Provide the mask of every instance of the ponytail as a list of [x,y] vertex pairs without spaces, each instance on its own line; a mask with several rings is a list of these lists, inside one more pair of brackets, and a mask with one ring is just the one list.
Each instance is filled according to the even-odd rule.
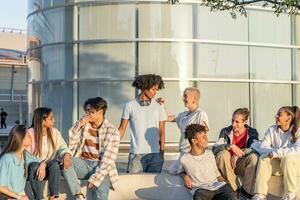
[[292,106],[294,107],[290,107],[292,112],[293,112],[294,116],[294,118],[292,122],[293,127],[291,131],[291,143],[294,144],[297,140],[298,138],[296,137],[296,133],[300,126],[300,110],[298,106]]

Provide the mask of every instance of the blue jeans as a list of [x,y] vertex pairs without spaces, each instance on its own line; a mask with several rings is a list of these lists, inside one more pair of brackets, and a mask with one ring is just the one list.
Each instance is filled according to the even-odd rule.
[[[75,196],[76,194],[80,193],[80,185],[78,179],[88,180],[91,175],[95,173],[99,161],[95,161],[85,160],[80,158],[74,157],[72,166],[67,169],[68,170],[63,170],[63,174],[71,192],[71,194]],[[87,199],[100,200],[107,200],[110,187],[110,180],[108,176],[109,175],[106,175],[99,187],[96,187],[92,189],[87,189]]]
[[151,173],[161,173],[162,167],[163,167],[164,159],[163,154],[159,153],[140,154],[136,154],[130,153],[129,155],[127,172],[130,173],[138,173],[142,172]]
[[[53,196],[58,197],[59,195],[60,184],[61,178],[61,166],[60,166],[58,161],[56,160],[51,160],[53,161],[48,162],[46,168],[46,175],[45,179],[48,180],[48,185],[50,196]],[[36,162],[34,162],[29,164],[28,169],[28,179],[30,182],[31,187],[33,192],[33,194],[36,200],[43,199],[44,199],[43,194],[43,192],[42,181],[37,180],[37,177],[36,172],[38,168],[40,163]]]

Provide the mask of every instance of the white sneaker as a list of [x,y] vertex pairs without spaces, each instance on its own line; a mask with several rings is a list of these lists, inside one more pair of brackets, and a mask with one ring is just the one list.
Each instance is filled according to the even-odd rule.
[[280,199],[282,200],[296,200],[296,194],[292,193],[289,193],[287,194]]
[[262,194],[258,194],[254,195],[251,199],[252,200],[266,200],[266,196]]

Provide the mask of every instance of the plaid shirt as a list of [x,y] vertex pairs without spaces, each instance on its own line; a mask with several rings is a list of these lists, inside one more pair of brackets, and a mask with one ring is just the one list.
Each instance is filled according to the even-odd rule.
[[[120,139],[120,135],[118,129],[111,124],[108,120],[104,119],[104,120],[101,126],[98,130],[99,141],[100,145],[99,152],[99,157],[100,161],[95,173],[91,175],[88,181],[97,187],[101,184],[104,178],[107,174],[109,175],[113,190],[116,188],[116,184],[118,180],[118,175],[115,163],[117,157],[119,146]],[[71,151],[73,156],[80,157],[85,140],[88,134],[88,131],[91,126],[88,122],[84,127],[79,127],[79,120],[74,125],[69,131],[69,147]]]

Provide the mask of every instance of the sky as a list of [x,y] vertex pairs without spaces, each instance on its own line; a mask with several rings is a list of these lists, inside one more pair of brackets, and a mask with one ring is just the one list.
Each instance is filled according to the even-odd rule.
[[16,28],[21,29],[27,29],[27,23],[26,19],[27,11],[27,0],[0,0],[0,27]]

